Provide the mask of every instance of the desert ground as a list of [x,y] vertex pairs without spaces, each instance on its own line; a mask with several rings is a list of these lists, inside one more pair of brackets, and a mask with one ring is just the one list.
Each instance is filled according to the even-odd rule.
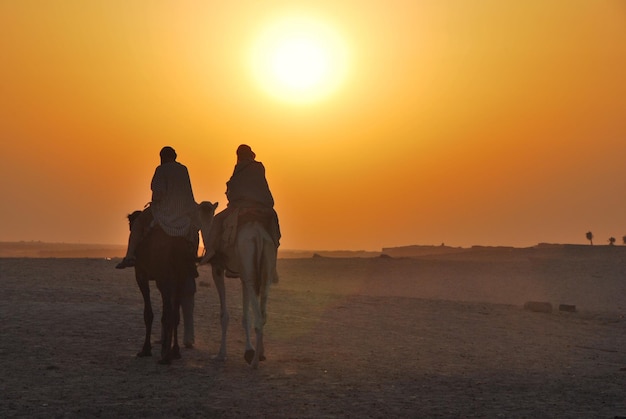
[[[0,257],[0,417],[81,418],[153,417],[376,418],[399,417],[449,418],[470,417],[499,418],[610,418],[626,416],[626,246],[555,246],[520,249],[476,248],[468,251],[400,257],[304,257],[279,259],[280,282],[271,289],[266,330],[266,360],[254,371],[243,360],[244,338],[241,323],[240,280],[227,278],[230,325],[228,339],[229,358],[224,362],[211,359],[219,349],[219,304],[208,266],[200,268],[195,301],[195,348],[182,350],[182,358],[169,366],[158,365],[156,344],[153,358],[137,358],[143,339],[142,300],[131,269],[115,270],[116,259]],[[535,312],[523,308],[526,301],[551,302],[553,312]],[[159,337],[160,296],[153,286],[155,312],[154,339]],[[575,312],[559,310],[561,304],[575,306]]]

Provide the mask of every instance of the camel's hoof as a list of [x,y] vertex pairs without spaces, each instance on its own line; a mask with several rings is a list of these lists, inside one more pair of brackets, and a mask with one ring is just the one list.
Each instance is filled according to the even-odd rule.
[[266,359],[267,358],[263,355],[262,354],[259,358],[260,361],[265,361]]
[[249,349],[245,351],[244,358],[248,364],[251,364],[255,354],[255,352],[253,349]]
[[213,356],[211,359],[215,361],[225,362],[228,358],[227,356],[222,354],[220,354]]
[[144,349],[136,354],[137,357],[151,357],[152,355],[152,354],[150,349],[146,350]]
[[177,347],[172,350],[171,357],[173,359],[179,359],[183,358],[181,356],[180,349]]
[[134,267],[135,265],[135,261],[134,259],[130,259],[124,258],[122,261],[117,264],[115,268],[118,269],[124,269],[130,267]]

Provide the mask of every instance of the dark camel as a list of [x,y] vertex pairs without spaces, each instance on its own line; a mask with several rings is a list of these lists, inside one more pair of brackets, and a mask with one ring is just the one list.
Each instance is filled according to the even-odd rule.
[[[195,265],[197,261],[197,253],[190,248],[190,244],[186,239],[169,237],[159,228],[155,226],[136,249],[135,275],[136,281],[144,299],[144,311],[145,339],[141,351],[137,353],[138,357],[151,356],[151,329],[154,316],[151,303],[149,281],[154,279],[161,294],[162,299],[161,338],[161,355],[160,364],[170,364],[172,360],[181,358],[177,334],[178,325],[180,321],[180,308],[181,298],[186,281],[193,279],[197,276]],[[212,220],[216,205],[209,202],[202,202],[199,206],[199,211],[204,214],[203,220]],[[138,218],[142,211],[135,211],[128,216],[130,226]]]

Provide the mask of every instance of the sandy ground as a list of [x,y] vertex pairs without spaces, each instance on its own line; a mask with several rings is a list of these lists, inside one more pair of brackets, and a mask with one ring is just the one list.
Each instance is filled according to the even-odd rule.
[[[398,417],[609,418],[626,414],[626,251],[601,250],[486,252],[408,259],[311,258],[278,260],[281,280],[271,291],[266,339],[267,359],[258,370],[251,370],[243,359],[243,338],[239,280],[230,278],[227,283],[231,318],[228,361],[212,361],[219,344],[218,301],[208,268],[202,267],[196,297],[196,347],[183,350],[182,359],[167,367],[156,364],[157,358],[135,358],[143,340],[142,301],[131,270],[114,270],[115,260],[0,258],[0,417],[175,417],[368,418]],[[555,309],[551,314],[523,310],[524,301],[550,301]],[[558,311],[558,304],[576,305],[576,313]],[[155,312],[160,316],[159,293],[154,288]]]

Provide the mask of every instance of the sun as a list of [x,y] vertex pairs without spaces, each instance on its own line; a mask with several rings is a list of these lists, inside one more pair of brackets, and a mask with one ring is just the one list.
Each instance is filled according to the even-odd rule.
[[299,16],[284,16],[267,24],[253,44],[251,56],[252,71],[257,84],[266,92],[277,99],[293,103],[310,103],[325,98],[338,89],[347,76],[347,49],[344,41],[337,31],[328,24],[319,19]]

